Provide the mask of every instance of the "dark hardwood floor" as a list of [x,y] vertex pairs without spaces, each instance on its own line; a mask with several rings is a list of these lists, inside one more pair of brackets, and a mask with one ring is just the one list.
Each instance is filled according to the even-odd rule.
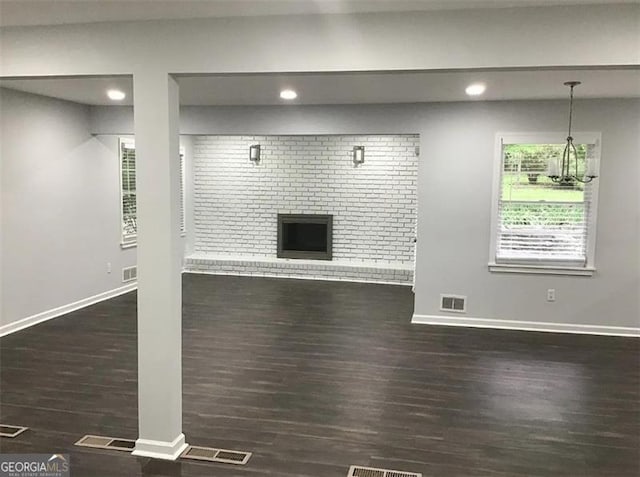
[[7,336],[0,341],[1,375],[0,422],[32,428],[16,439],[0,439],[2,453],[71,453],[72,476],[281,476],[344,477],[352,464],[421,472],[426,476],[640,476],[640,340],[621,338],[410,325],[413,295],[408,287],[317,281],[185,275],[183,333],[184,431],[190,444],[251,451],[254,455],[246,467],[192,462],[169,463],[134,457],[130,454],[73,447],[73,443],[84,434],[137,438],[135,292]]

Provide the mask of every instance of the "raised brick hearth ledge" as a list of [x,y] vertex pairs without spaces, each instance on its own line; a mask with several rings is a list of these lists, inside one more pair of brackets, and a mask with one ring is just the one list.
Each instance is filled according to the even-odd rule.
[[413,262],[376,262],[333,260],[334,261],[312,260],[284,259],[256,256],[240,256],[201,254],[196,253],[185,258],[185,271],[190,272],[223,275],[232,275],[334,280],[412,285],[413,276]]

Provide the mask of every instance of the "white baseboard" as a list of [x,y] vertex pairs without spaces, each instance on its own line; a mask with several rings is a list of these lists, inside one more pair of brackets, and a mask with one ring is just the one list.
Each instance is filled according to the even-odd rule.
[[2,337],[57,317],[97,303],[129,292],[137,288],[137,283],[133,282],[124,286],[101,293],[72,303],[39,313],[19,320],[0,327],[0,337]]
[[467,327],[501,329],[544,332],[604,335],[631,337],[640,337],[640,328],[606,326],[579,324],[540,322],[509,320],[490,319],[467,317],[453,317],[441,315],[428,315],[414,314],[412,318],[412,323],[421,324]]
[[133,455],[137,456],[174,461],[178,459],[188,446],[188,445],[185,441],[185,437],[182,432],[174,441],[170,442],[160,441],[145,439],[137,439],[136,441],[135,448],[132,453]]
[[187,273],[207,275],[236,276],[263,278],[271,278],[292,279],[303,280],[326,281],[333,281],[359,283],[379,284],[405,286],[413,286],[413,282],[395,282],[375,280],[349,278],[331,277],[318,277],[301,275],[254,273],[211,271],[199,271],[184,269],[182,273]]

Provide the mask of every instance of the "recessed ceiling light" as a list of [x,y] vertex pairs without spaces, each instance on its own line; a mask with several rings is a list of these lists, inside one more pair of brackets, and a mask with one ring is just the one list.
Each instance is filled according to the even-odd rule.
[[288,100],[292,100],[296,98],[297,98],[297,93],[293,90],[289,89],[285,89],[280,92],[280,97],[283,99]]
[[467,95],[473,96],[477,96],[482,94],[484,93],[486,89],[486,85],[482,83],[475,83],[468,86],[465,91]]
[[123,92],[119,90],[112,89],[107,91],[107,95],[110,99],[115,101],[119,101],[123,100],[126,96],[127,95]]

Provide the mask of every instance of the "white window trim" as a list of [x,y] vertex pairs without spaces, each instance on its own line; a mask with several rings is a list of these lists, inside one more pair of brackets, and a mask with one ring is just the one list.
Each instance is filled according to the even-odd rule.
[[[128,137],[119,137],[118,146],[119,175],[120,217],[120,235],[121,239],[120,244],[121,248],[125,249],[137,247],[137,235],[126,236],[123,234],[122,225],[124,221],[122,204],[124,199],[123,195],[122,172],[122,146],[123,144],[135,149],[135,139]],[[184,157],[180,162],[182,187],[183,195],[181,201],[183,209],[182,214],[184,221],[180,225],[180,236],[185,238],[186,234],[186,163],[187,161],[185,149],[181,146],[178,153]],[[137,170],[137,162],[136,164],[136,172]]]
[[[503,146],[510,144],[562,144],[566,142],[566,134],[559,132],[524,133],[506,132],[498,132],[496,136],[494,152],[491,217],[489,261],[488,267],[490,272],[537,274],[591,276],[596,272],[595,261],[595,254],[597,227],[597,217],[599,186],[599,178],[595,179],[591,186],[593,207],[589,208],[591,215],[587,232],[587,256],[585,266],[576,266],[564,263],[557,264],[516,261],[508,263],[496,263],[498,232],[499,201],[501,192],[501,186],[503,151]],[[595,144],[597,157],[601,158],[601,132],[578,132],[573,134],[574,142],[578,144]],[[602,161],[598,160],[599,166]]]
[[579,267],[563,266],[541,265],[524,265],[500,263],[488,263],[489,271],[500,273],[514,273],[535,274],[556,275],[579,276],[592,276],[596,270],[592,267]]

